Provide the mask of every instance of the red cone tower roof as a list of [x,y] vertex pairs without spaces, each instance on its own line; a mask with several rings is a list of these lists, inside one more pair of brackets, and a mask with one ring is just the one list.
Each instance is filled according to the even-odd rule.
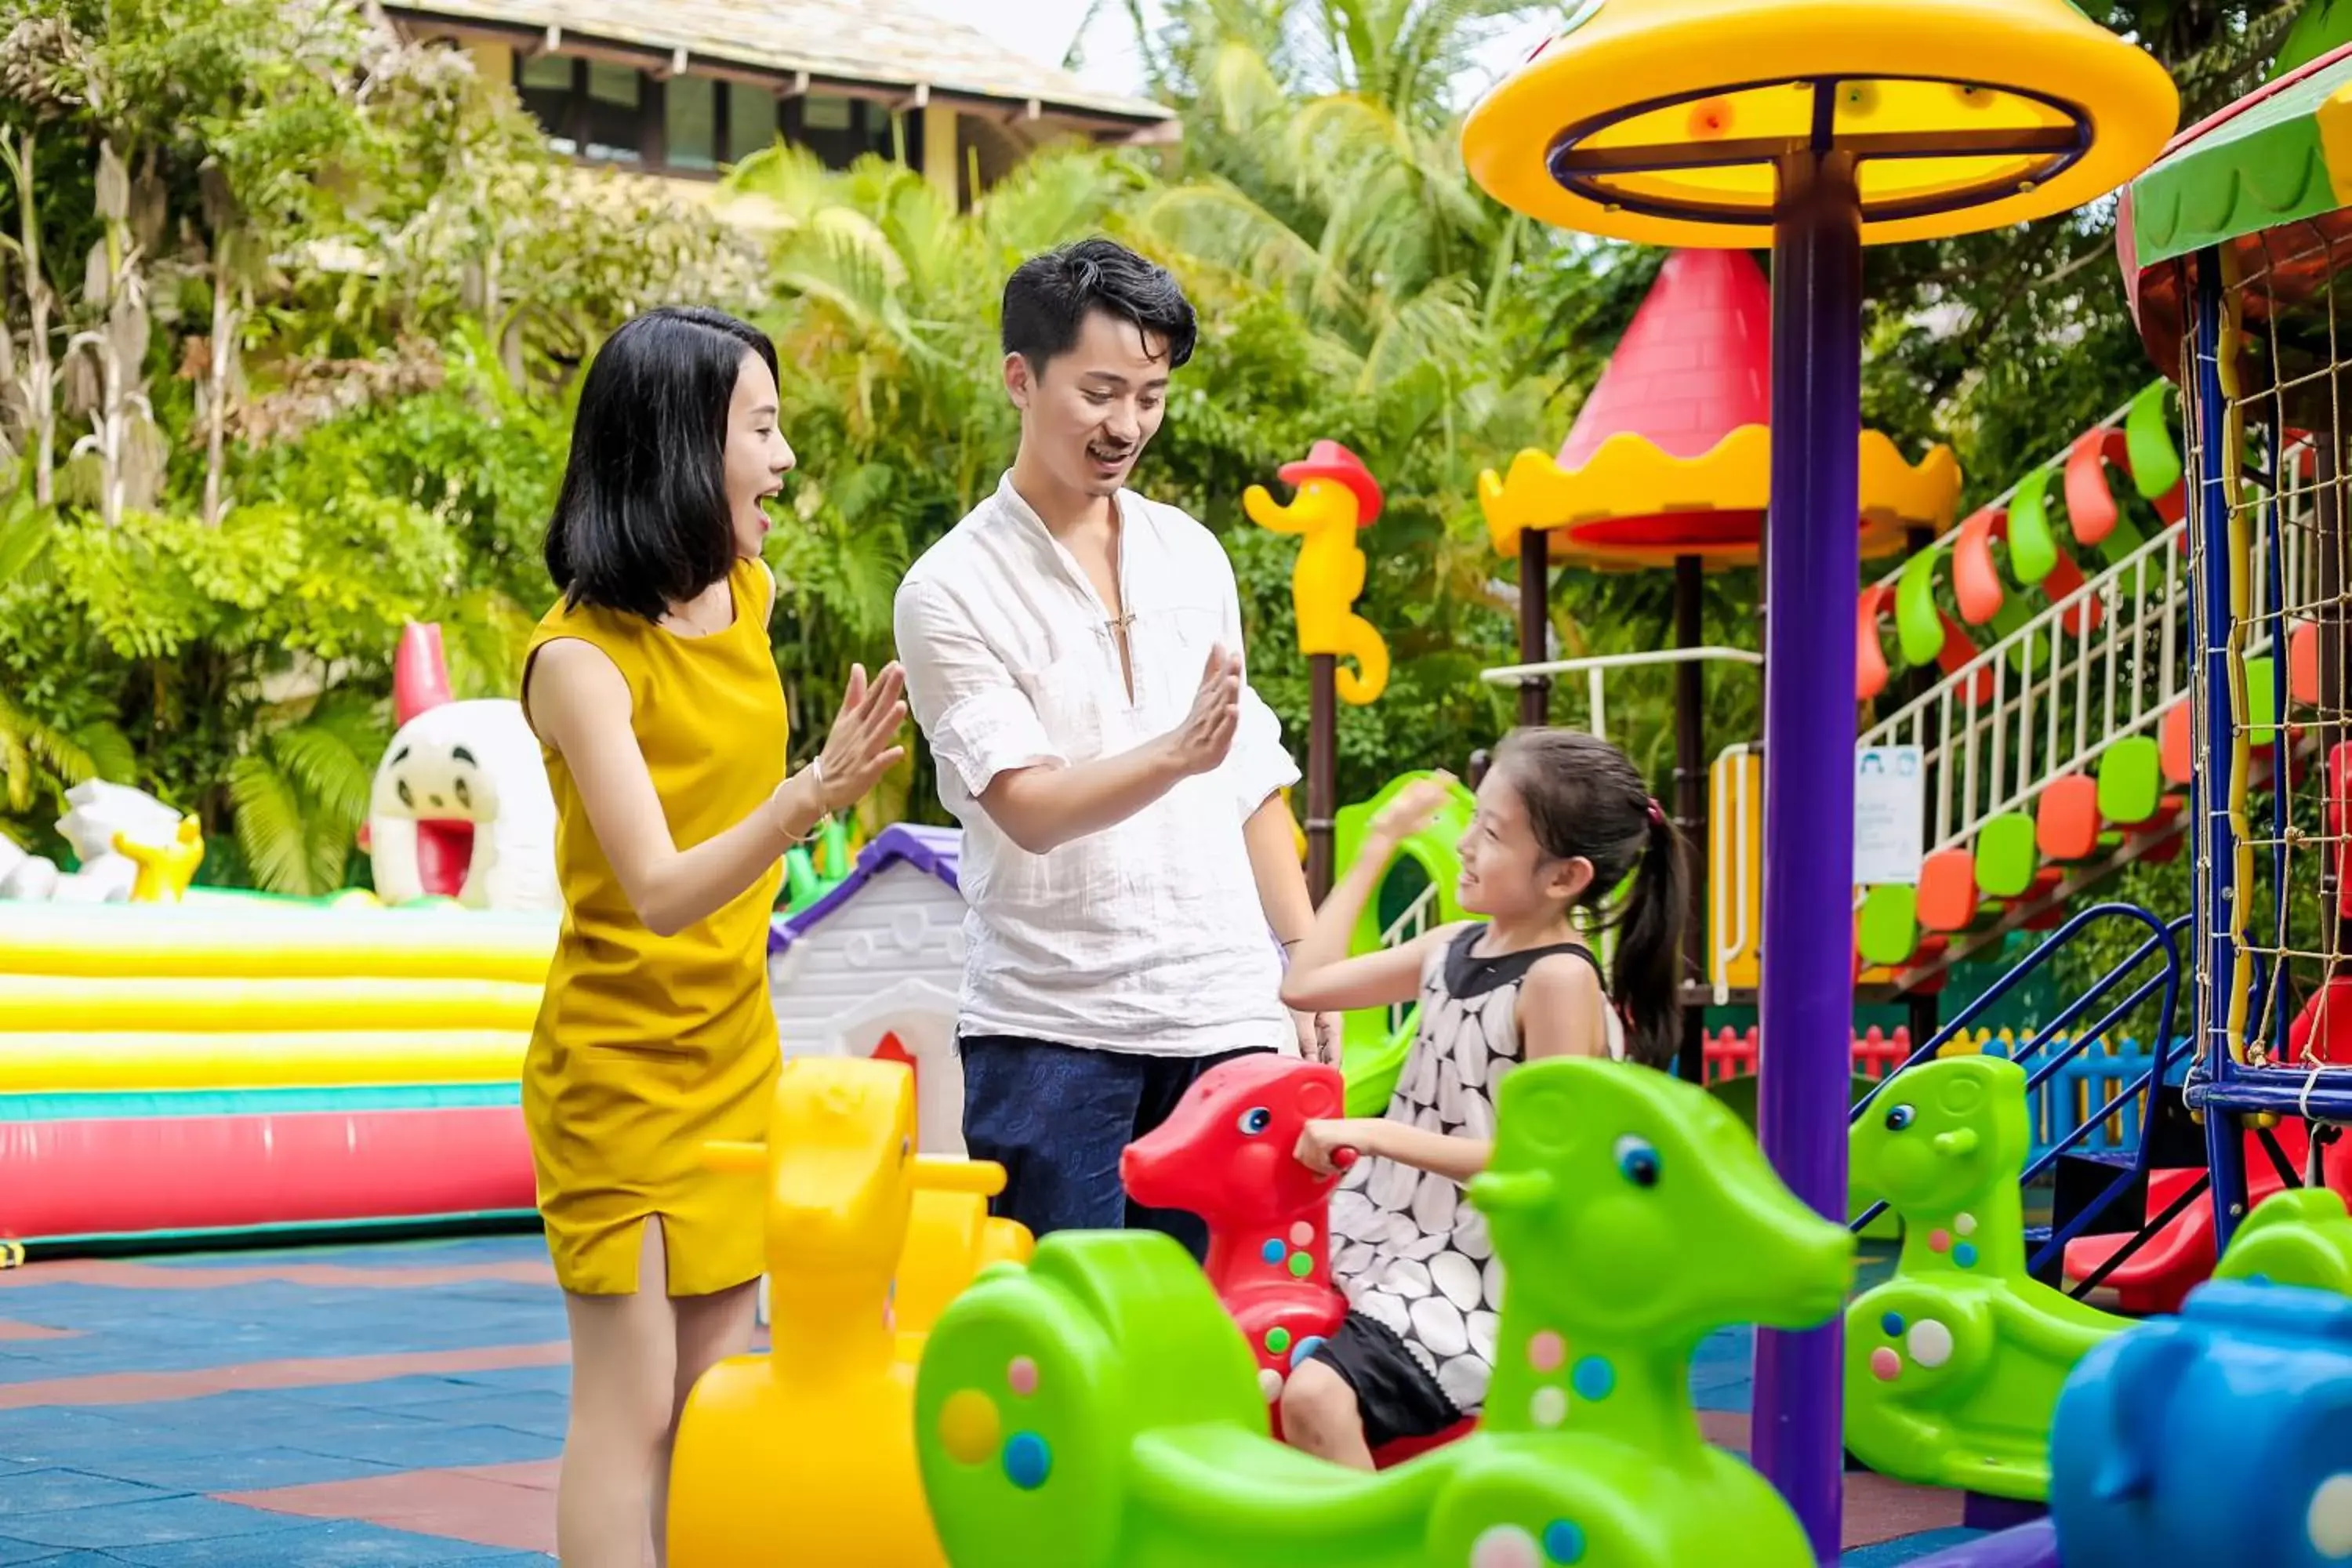
[[1701,458],[1742,425],[1769,426],[1770,297],[1764,273],[1746,251],[1679,250],[1670,256],[1573,425],[1556,459],[1562,469],[1580,468],[1609,437],[1622,433],[1639,436],[1672,457]]
[[[1769,489],[1770,294],[1763,271],[1743,250],[1696,249],[1671,254],[1555,458],[1523,449],[1504,477],[1481,475],[1480,499],[1496,550],[1514,555],[1526,531],[1547,531],[1558,560],[1599,568],[1662,566],[1692,555],[1712,568],[1755,563]],[[1861,546],[1866,558],[1899,549],[1906,526],[1948,527],[1957,501],[1961,475],[1949,447],[1937,446],[1916,465],[1908,464],[1884,433],[1858,429]]]

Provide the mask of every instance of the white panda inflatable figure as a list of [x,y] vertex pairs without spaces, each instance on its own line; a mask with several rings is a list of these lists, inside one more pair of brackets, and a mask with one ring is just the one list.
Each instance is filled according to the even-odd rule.
[[502,700],[452,700],[438,626],[407,626],[394,661],[394,706],[400,725],[374,776],[363,847],[371,856],[376,897],[387,906],[440,895],[474,908],[517,910],[555,910],[562,904],[554,870],[555,811],[540,746],[517,701]]

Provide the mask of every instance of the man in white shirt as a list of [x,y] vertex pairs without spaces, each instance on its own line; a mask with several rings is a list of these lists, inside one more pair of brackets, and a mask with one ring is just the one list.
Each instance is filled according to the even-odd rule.
[[1023,417],[1020,449],[999,487],[911,567],[896,596],[896,637],[912,711],[934,752],[942,802],[966,829],[960,866],[969,947],[959,1022],[968,1152],[1005,1165],[1008,1184],[994,1208],[1036,1231],[1150,1225],[1204,1250],[1197,1218],[1128,1204],[1118,1173],[1122,1149],[1163,1121],[1192,1082],[1214,1062],[1249,1051],[1303,1049],[1336,1060],[1339,1020],[1292,1016],[1278,999],[1283,952],[1310,929],[1312,910],[1282,789],[1299,777],[1272,712],[1245,683],[1234,574],[1216,538],[1187,514],[1125,490],[1124,480],[1163,419],[1169,380],[1192,353],[1196,318],[1171,275],[1108,239],[1090,239],[1029,259],[1007,281],[1003,324],[1005,387]]

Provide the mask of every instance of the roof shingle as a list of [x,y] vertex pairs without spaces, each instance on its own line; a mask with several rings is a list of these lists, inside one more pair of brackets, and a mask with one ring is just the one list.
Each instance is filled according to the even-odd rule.
[[385,7],[402,19],[429,19],[542,29],[552,25],[578,37],[672,52],[681,47],[703,58],[813,76],[974,95],[1151,123],[1173,119],[1172,110],[1153,101],[1094,89],[1071,73],[1003,47],[972,27],[921,11],[899,0],[412,0]]

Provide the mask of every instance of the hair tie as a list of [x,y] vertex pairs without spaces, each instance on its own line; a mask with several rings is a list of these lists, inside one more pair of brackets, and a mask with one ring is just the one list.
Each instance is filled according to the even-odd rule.
[[1666,823],[1666,817],[1658,801],[1654,797],[1649,797],[1647,803],[1647,814],[1650,821],[1653,825],[1664,826]]

